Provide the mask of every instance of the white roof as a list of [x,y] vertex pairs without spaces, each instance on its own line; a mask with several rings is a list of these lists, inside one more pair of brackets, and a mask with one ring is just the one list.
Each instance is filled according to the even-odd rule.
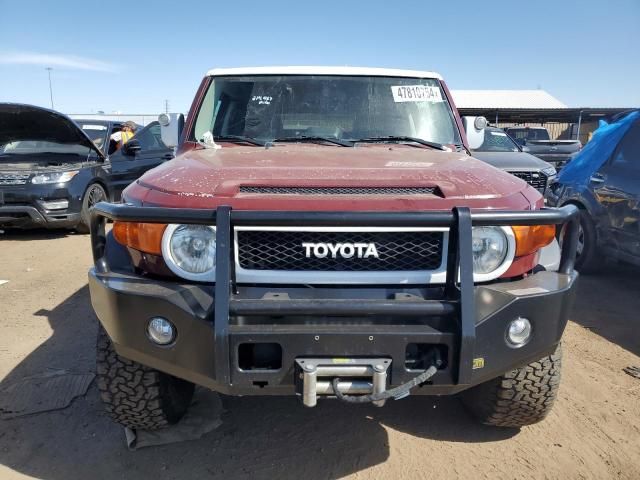
[[516,109],[520,108],[535,109],[545,109],[567,108],[567,106],[544,90],[452,90],[452,95],[457,108],[479,108]]
[[359,67],[350,67],[346,66],[340,67],[318,66],[276,66],[274,67],[249,67],[214,69],[208,71],[206,76],[229,76],[252,75],[330,75],[353,76],[376,76],[397,77],[420,78],[431,78],[441,80],[443,79],[439,74],[434,72],[394,69]]

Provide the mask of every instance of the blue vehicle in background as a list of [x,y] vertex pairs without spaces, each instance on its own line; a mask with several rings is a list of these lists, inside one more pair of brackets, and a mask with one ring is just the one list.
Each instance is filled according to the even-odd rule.
[[581,209],[581,221],[576,268],[583,273],[596,272],[606,258],[613,258],[640,266],[640,109],[620,115],[610,123],[602,122],[592,139],[560,173],[555,183],[550,186],[546,194],[548,205],[555,206],[574,204]]

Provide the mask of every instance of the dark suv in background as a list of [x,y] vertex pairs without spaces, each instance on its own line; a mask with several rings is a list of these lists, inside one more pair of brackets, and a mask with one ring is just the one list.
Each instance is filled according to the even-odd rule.
[[173,150],[164,145],[160,137],[160,125],[154,122],[139,130],[125,146],[114,152],[108,150],[110,134],[121,126],[113,122],[73,120],[55,111],[23,104],[0,104],[0,229],[40,227],[53,228],[74,228],[84,233],[89,231],[89,209],[96,203],[103,200],[119,201],[122,190],[146,171],[173,157]]
[[484,130],[484,141],[478,148],[472,148],[472,156],[498,168],[504,170],[525,181],[544,195],[549,184],[555,179],[556,171],[552,165],[526,152],[506,133],[501,129],[487,126]]
[[[548,203],[555,206],[571,204],[577,205],[581,212],[581,220],[576,267],[582,272],[595,272],[606,257],[618,259],[640,266],[640,111],[635,111],[625,119],[632,124],[616,145],[610,145],[613,149],[611,154],[600,158],[596,154],[591,156],[596,164],[589,170],[591,162],[586,162],[584,167],[586,177],[584,182],[563,178],[562,173],[557,183],[552,185],[547,195]],[[591,150],[598,152],[596,143],[612,142],[609,137],[600,139],[595,134],[580,155],[589,154]],[[581,159],[578,155],[569,166],[576,166]]]

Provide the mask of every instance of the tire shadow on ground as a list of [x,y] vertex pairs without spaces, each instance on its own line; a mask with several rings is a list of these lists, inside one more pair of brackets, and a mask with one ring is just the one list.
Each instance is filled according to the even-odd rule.
[[640,304],[640,268],[621,263],[608,263],[598,273],[590,274],[581,274],[578,283],[578,291],[570,319],[580,325],[588,329],[634,354],[640,356]]
[[[126,447],[123,429],[111,421],[104,412],[94,384],[85,397],[78,398],[66,409],[0,421],[0,463],[12,471],[47,480],[70,480],[92,478],[270,478],[304,478],[308,480],[341,478],[385,462],[390,456],[389,429],[428,439],[471,443],[500,441],[517,434],[518,430],[484,427],[468,416],[457,399],[413,396],[399,401],[389,401],[384,408],[346,404],[333,400],[323,400],[313,409],[304,408],[297,398],[257,397],[223,397],[226,411],[221,427],[198,440],[129,452]],[[97,321],[90,306],[88,287],[83,287],[51,311],[39,311],[34,313],[47,319],[53,331],[53,335],[18,364],[0,384],[0,390],[20,379],[53,368],[81,372],[94,371]]]

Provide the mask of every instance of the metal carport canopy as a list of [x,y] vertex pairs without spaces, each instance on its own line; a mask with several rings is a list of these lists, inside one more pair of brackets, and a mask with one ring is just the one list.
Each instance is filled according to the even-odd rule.
[[484,116],[491,122],[497,116],[501,122],[511,122],[515,123],[526,122],[558,122],[575,123],[582,115],[582,122],[589,118],[609,118],[619,113],[631,110],[633,108],[611,108],[607,107],[605,108],[458,108],[460,115],[465,116]]

